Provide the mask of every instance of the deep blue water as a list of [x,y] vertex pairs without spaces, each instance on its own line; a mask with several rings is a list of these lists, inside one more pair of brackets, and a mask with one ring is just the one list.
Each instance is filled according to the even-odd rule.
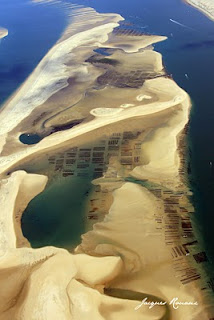
[[0,0],[0,26],[7,28],[9,32],[8,36],[0,41],[0,104],[2,104],[20,85],[29,75],[43,57],[59,38],[66,24],[66,19],[65,12],[60,7],[54,6],[40,5],[33,3],[29,0]]
[[[159,44],[155,45],[155,49],[162,53],[164,62],[168,72],[172,74],[175,81],[190,94],[193,104],[189,137],[193,153],[191,161],[193,176],[191,179],[192,186],[195,194],[193,199],[196,206],[195,221],[204,241],[205,246],[210,258],[214,261],[214,206],[213,202],[214,192],[214,165],[210,169],[210,161],[214,163],[214,92],[213,88],[214,78],[214,22],[209,19],[202,13],[180,0],[134,0],[130,1],[118,0],[110,0],[106,1],[102,0],[81,0],[77,2],[93,7],[100,12],[115,12],[120,14],[133,24],[138,29],[148,33],[168,36],[168,40]],[[185,28],[171,22],[170,19],[175,20],[187,26]],[[188,80],[184,75],[188,74]]]

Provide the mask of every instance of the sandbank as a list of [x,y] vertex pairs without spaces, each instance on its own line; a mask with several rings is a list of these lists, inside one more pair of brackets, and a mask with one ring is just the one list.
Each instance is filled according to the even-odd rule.
[[214,4],[212,0],[186,0],[184,1],[196,8],[202,12],[209,18],[212,20],[214,20]]

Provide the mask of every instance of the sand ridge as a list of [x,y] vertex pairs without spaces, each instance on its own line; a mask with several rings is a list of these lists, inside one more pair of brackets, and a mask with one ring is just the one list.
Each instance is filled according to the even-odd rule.
[[[6,170],[19,161],[29,156],[38,152],[43,152],[47,150],[52,147],[55,147],[70,139],[95,129],[122,120],[138,116],[147,116],[150,114],[156,113],[179,104],[183,101],[186,102],[188,99],[188,97],[184,91],[177,87],[175,83],[171,80],[166,78],[167,79],[158,80],[160,79],[149,80],[146,83],[146,88],[156,93],[159,89],[160,82],[164,81],[162,90],[163,100],[162,102],[156,102],[146,105],[147,106],[141,105],[137,106],[126,109],[121,108],[121,112],[117,113],[116,116],[109,116],[105,112],[105,116],[100,116],[89,122],[65,131],[57,133],[46,138],[36,145],[32,147],[28,147],[23,151],[18,152],[9,156],[1,157],[1,164],[0,164],[2,172]],[[179,94],[176,99],[173,94],[172,88]],[[173,95],[168,99],[170,100],[165,100],[165,94]],[[92,112],[96,114],[96,109]],[[178,171],[178,165],[177,168]]]

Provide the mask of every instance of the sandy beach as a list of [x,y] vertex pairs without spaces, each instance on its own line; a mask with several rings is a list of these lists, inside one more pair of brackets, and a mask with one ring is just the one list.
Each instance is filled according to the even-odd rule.
[[[6,103],[0,113],[0,176],[0,206],[2,231],[0,237],[0,281],[2,288],[0,303],[0,320],[35,320],[64,319],[125,320],[156,319],[181,320],[210,320],[214,315],[213,299],[206,278],[205,268],[207,260],[194,235],[190,218],[194,211],[189,199],[191,193],[186,182],[185,143],[191,105],[191,100],[187,93],[176,84],[163,67],[162,56],[153,50],[153,44],[167,39],[163,36],[148,35],[121,27],[122,17],[115,14],[100,14],[89,7],[73,11],[72,21],[59,40],[43,59],[23,85]],[[62,168],[68,157],[71,164],[75,151],[81,159],[80,172],[91,160],[97,175],[90,182],[97,188],[89,198],[90,214],[90,230],[82,236],[82,241],[73,252],[51,246],[34,249],[23,235],[21,227],[22,215],[30,201],[44,190],[49,179],[45,174],[33,173],[24,168],[31,168],[43,158],[51,162],[57,174],[65,173]],[[19,140],[20,134],[36,133],[42,136],[41,141],[32,145],[24,144]],[[152,309],[141,302],[145,299],[156,304]],[[174,299],[191,304],[176,306]],[[97,49],[107,50],[109,55],[98,54]],[[100,209],[103,217],[92,221]],[[56,161],[57,153],[61,154],[60,166]],[[100,162],[105,162],[105,170],[100,167]],[[63,126],[71,123],[70,127]]]
[[212,0],[185,0],[187,3],[193,6],[202,12],[208,17],[213,20],[214,20],[214,4]]

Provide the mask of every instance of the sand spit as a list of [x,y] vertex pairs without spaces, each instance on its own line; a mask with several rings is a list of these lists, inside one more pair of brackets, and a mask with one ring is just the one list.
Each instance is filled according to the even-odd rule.
[[[4,172],[15,164],[28,157],[42,152],[46,152],[50,149],[58,147],[71,139],[85,134],[96,129],[107,125],[113,123],[130,118],[142,116],[148,116],[162,111],[177,105],[184,104],[185,108],[189,101],[188,95],[174,83],[171,79],[165,78],[158,78],[151,80],[147,80],[141,90],[149,90],[151,93],[159,95],[159,100],[156,102],[152,102],[148,104],[144,105],[140,103],[133,107],[125,109],[121,108],[119,114],[118,111],[115,115],[111,112],[110,114],[104,109],[93,110],[93,115],[95,115],[95,119],[85,124],[82,124],[77,127],[61,132],[56,133],[44,139],[36,145],[32,147],[27,147],[22,151],[7,156],[1,157],[0,167],[1,172]],[[168,177],[176,185],[175,176],[178,175],[179,162],[176,160],[174,164],[174,171],[169,173],[169,175],[174,174]],[[176,150],[176,141],[175,136],[172,135],[174,143],[173,150]],[[188,106],[184,115],[184,119],[186,119],[188,108]],[[99,116],[96,115],[98,111]],[[104,116],[101,116],[103,112]]]
[[153,129],[148,137],[141,146],[142,154],[144,158],[148,159],[148,163],[142,166],[138,166],[132,171],[132,175],[138,178],[143,179],[147,179],[151,181],[159,183],[161,180],[161,184],[172,188],[175,183],[178,174],[178,170],[180,166],[180,161],[179,156],[177,152],[177,138],[180,132],[181,132],[188,121],[189,117],[189,109],[190,101],[187,99],[182,105],[177,113],[176,117],[172,118],[165,126]]
[[[179,271],[175,277],[175,270],[171,260],[171,249],[166,246],[163,232],[158,227],[158,221],[160,221],[164,210],[164,206],[163,202],[145,188],[133,183],[126,183],[114,192],[114,201],[107,216],[103,222],[95,224],[93,231],[89,232],[83,236],[83,242],[76,251],[79,252],[87,252],[91,255],[103,256],[110,255],[121,256],[124,264],[123,272],[116,280],[111,283],[111,287],[147,293],[157,297],[162,301],[170,301],[175,297],[179,297],[179,300],[186,301],[198,301],[198,306],[187,308],[181,308],[174,310],[170,308],[171,312],[169,319],[178,320],[183,318],[188,319],[209,319],[208,314],[204,309],[213,311],[212,300],[208,301],[205,309],[201,294],[194,282],[190,283],[185,286],[180,285]],[[185,260],[180,259],[180,264],[185,263]]]
[[[6,104],[0,114],[1,128],[1,141],[0,173],[2,178],[0,186],[1,199],[0,206],[2,231],[0,237],[0,282],[2,289],[0,303],[0,320],[23,319],[31,320],[68,319],[120,320],[163,319],[210,320],[214,313],[210,285],[201,264],[207,262],[205,253],[201,251],[193,234],[190,217],[194,210],[188,199],[190,192],[181,177],[184,171],[182,154],[184,149],[180,147],[189,116],[190,98],[166,73],[163,67],[161,54],[154,52],[151,44],[167,39],[160,36],[136,35],[134,30],[114,30],[123,18],[112,14],[99,14],[89,8],[73,10],[72,22],[56,45],[52,48],[20,89]],[[93,157],[84,155],[92,149],[78,151],[81,166],[91,160],[97,165],[99,178],[92,181],[104,194],[108,193],[109,209],[102,222],[94,224],[93,230],[83,235],[82,242],[72,254],[63,249],[48,247],[32,249],[22,233],[20,225],[21,216],[28,203],[45,188],[47,177],[42,174],[30,174],[25,171],[13,171],[25,162],[38,160],[40,156],[52,154],[55,150],[75,147],[74,143],[84,145],[84,141],[98,132],[102,140],[102,146],[93,147]],[[86,120],[71,128],[51,134],[33,146],[22,145],[18,138],[24,131],[24,122],[32,121],[34,128],[47,127],[64,119],[68,122],[69,118]],[[164,304],[150,309],[145,305],[135,309],[144,298]],[[180,302],[198,303],[196,305],[175,307],[169,302],[177,297]],[[54,96],[61,105],[60,114],[51,114]],[[104,143],[110,155],[106,170],[100,169],[104,159]],[[111,54],[104,57],[94,52],[96,48],[107,49]],[[73,101],[68,91],[73,86],[80,91]],[[50,110],[50,116],[36,112],[46,105]],[[77,154],[73,149],[70,153],[70,163]],[[62,154],[56,171],[65,162]],[[42,4],[62,3],[48,0]],[[96,208],[93,199],[91,217]],[[98,199],[102,202],[101,191]],[[105,137],[100,134],[103,130]]]
[[4,28],[0,27],[0,39],[6,37],[8,34],[8,30]]
[[[68,85],[67,81],[68,77],[73,77],[79,68],[78,64],[75,69],[65,65],[72,57],[72,50],[79,46],[95,46],[107,41],[109,33],[118,25],[118,21],[123,19],[118,15],[102,15],[102,20],[100,17],[94,10],[91,10],[90,15],[90,20],[88,20],[88,14],[83,12],[82,23],[78,22],[76,24],[80,25],[80,30],[77,34],[76,32],[75,18],[79,21],[78,16],[79,11],[74,13],[74,26],[73,35],[58,43],[52,48],[30,76],[14,97],[7,102],[0,114],[0,120],[2,124],[0,131],[0,135],[7,133],[13,129],[16,125],[30,114],[35,108],[43,103],[52,95]],[[87,68],[80,66],[80,72],[87,75]],[[83,27],[87,24],[87,31],[82,32]],[[97,16],[99,18],[97,24]]]
[[205,14],[206,16],[212,20],[214,20],[214,2],[211,0],[185,0],[187,3],[193,6]]

